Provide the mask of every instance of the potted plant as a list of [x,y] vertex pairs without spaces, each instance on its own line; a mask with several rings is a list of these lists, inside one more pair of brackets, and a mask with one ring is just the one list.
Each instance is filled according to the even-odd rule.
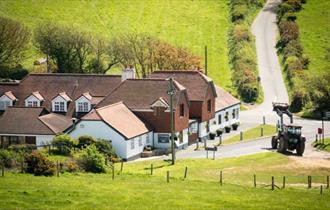
[[234,123],[232,126],[233,130],[235,130],[236,131],[239,125],[238,123]]
[[230,126],[226,126],[225,128],[225,132],[228,133],[230,133],[231,129],[231,127]]
[[216,133],[218,137],[223,134],[223,130],[222,129],[218,129],[217,128]]
[[214,140],[216,135],[215,133],[211,132],[210,131],[209,136],[210,140]]

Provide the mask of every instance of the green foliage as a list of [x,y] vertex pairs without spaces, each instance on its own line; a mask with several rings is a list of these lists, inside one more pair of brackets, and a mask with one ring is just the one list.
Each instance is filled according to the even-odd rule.
[[58,154],[65,155],[69,155],[76,144],[76,141],[68,135],[66,134],[62,134],[64,135],[59,135],[54,138],[52,142],[52,145],[56,148],[55,153]]
[[98,151],[103,154],[109,157],[117,157],[112,147],[112,145],[110,141],[102,139],[97,139],[97,142],[96,140],[95,145]]
[[56,169],[54,163],[47,159],[47,157],[42,153],[36,150],[26,156],[25,160],[27,164],[26,172],[31,173],[37,176],[53,176],[55,173]]
[[18,65],[14,67],[4,66],[0,66],[0,78],[6,78],[14,80],[20,80],[24,78],[28,73],[28,70],[24,69],[21,65]]
[[90,172],[97,173],[101,173],[105,172],[105,167],[106,169],[105,163],[105,159],[103,155],[98,151],[95,145],[89,145],[81,151],[80,161],[79,161],[81,166],[85,171]]
[[281,45],[285,45],[289,42],[293,40],[297,40],[299,36],[299,31],[297,23],[293,22],[295,21],[290,21],[284,20],[286,21],[281,21],[279,25],[279,31],[281,36],[280,41],[283,44]]
[[329,110],[330,98],[330,71],[328,71],[321,75],[317,75],[313,76],[308,84],[310,92],[309,93],[312,102],[315,110],[320,111]]
[[92,136],[84,135],[85,136],[80,136],[78,139],[78,147],[83,148],[96,143],[96,138],[95,140]]
[[12,154],[9,150],[1,149],[0,150],[0,160],[5,162],[6,161],[11,159],[13,155]]
[[68,161],[65,163],[66,169],[68,172],[73,173],[78,172],[79,170],[79,166],[76,161],[72,160],[71,160],[69,161]]
[[231,19],[233,23],[234,22],[238,21],[243,20],[245,16],[248,12],[248,6],[244,4],[237,4],[232,7]]

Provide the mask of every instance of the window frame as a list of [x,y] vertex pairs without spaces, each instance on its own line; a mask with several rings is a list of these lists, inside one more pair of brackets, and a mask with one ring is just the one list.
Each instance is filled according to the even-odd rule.
[[131,150],[134,150],[135,148],[135,144],[134,139],[135,138],[131,139]]
[[208,101],[207,99],[207,111],[210,112],[212,111],[212,107],[211,100],[210,98]]
[[184,104],[182,104],[184,103],[180,104],[180,114],[179,112],[180,116],[180,117],[184,117],[185,113]]

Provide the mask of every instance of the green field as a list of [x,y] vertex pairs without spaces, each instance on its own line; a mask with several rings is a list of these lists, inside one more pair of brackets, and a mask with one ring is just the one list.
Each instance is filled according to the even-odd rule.
[[[325,138],[324,140],[324,144],[320,143],[317,143],[316,142],[312,145],[315,147],[321,150],[323,150],[329,152],[330,152],[330,138]],[[319,140],[319,142],[320,142],[323,140]]]
[[[98,36],[109,38],[121,33],[130,32],[147,32],[153,35],[176,45],[186,47],[196,54],[203,58],[204,54],[204,45],[208,46],[209,75],[220,85],[227,89],[231,89],[231,75],[228,63],[227,53],[227,36],[229,23],[227,19],[228,13],[228,9],[227,0],[217,1],[210,0],[200,1],[162,0],[160,1],[143,0],[139,1],[135,0],[74,1],[64,0],[29,1],[17,0],[8,0],[6,1],[0,1],[0,15],[5,16],[21,21],[27,25],[32,29],[37,25],[43,22],[52,21],[62,24],[72,25],[93,33]],[[39,57],[35,51],[31,51],[31,56],[26,65],[31,68],[33,60]]]
[[303,5],[303,9],[297,13],[297,21],[299,26],[301,43],[303,44],[305,54],[309,57],[310,61],[309,72],[312,74],[318,74],[329,70],[330,64],[329,57],[327,61],[325,58],[326,54],[326,48],[330,49],[330,22],[329,24],[330,16],[330,0],[308,0],[306,4]]
[[[250,141],[261,137],[270,136],[275,134],[276,132],[276,127],[271,125],[265,124],[267,125],[260,125],[256,127],[243,132],[243,141]],[[222,143],[223,144],[227,144],[236,143],[240,142],[240,134],[239,134],[226,139],[224,139]],[[263,128],[263,136],[261,134],[261,128]]]
[[[4,177],[0,177],[0,208],[9,209],[254,209],[330,209],[330,193],[329,189],[324,189],[324,194],[320,196],[319,185],[325,183],[324,176],[330,173],[329,167],[312,167],[296,162],[291,158],[275,153],[263,153],[261,154],[234,158],[214,160],[178,160],[176,165],[172,166],[163,161],[144,161],[125,163],[121,175],[119,171],[120,164],[115,165],[116,171],[115,180],[111,179],[111,174],[93,174],[85,173],[71,174],[65,173],[57,177],[36,177],[31,175],[8,172]],[[265,185],[270,183],[271,175],[275,176],[275,183],[281,187],[281,177],[286,174],[287,180],[287,188],[272,191]],[[313,189],[306,190],[306,175],[313,175]],[[223,186],[219,184],[219,170],[223,170]],[[257,188],[253,188],[253,174],[257,174]],[[187,179],[183,179],[184,166],[188,166]],[[166,171],[170,171],[170,182],[166,183]],[[150,175],[150,163],[154,164],[154,174]]]

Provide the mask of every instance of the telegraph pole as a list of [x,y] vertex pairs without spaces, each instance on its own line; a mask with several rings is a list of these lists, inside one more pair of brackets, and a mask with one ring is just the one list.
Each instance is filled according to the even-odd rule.
[[174,137],[175,133],[174,128],[174,119],[173,102],[173,97],[175,93],[175,91],[173,83],[173,79],[172,76],[169,80],[169,88],[167,92],[167,93],[170,97],[170,103],[171,121],[170,120],[171,128],[171,143],[172,161],[172,165],[176,164],[175,163],[175,146]]

